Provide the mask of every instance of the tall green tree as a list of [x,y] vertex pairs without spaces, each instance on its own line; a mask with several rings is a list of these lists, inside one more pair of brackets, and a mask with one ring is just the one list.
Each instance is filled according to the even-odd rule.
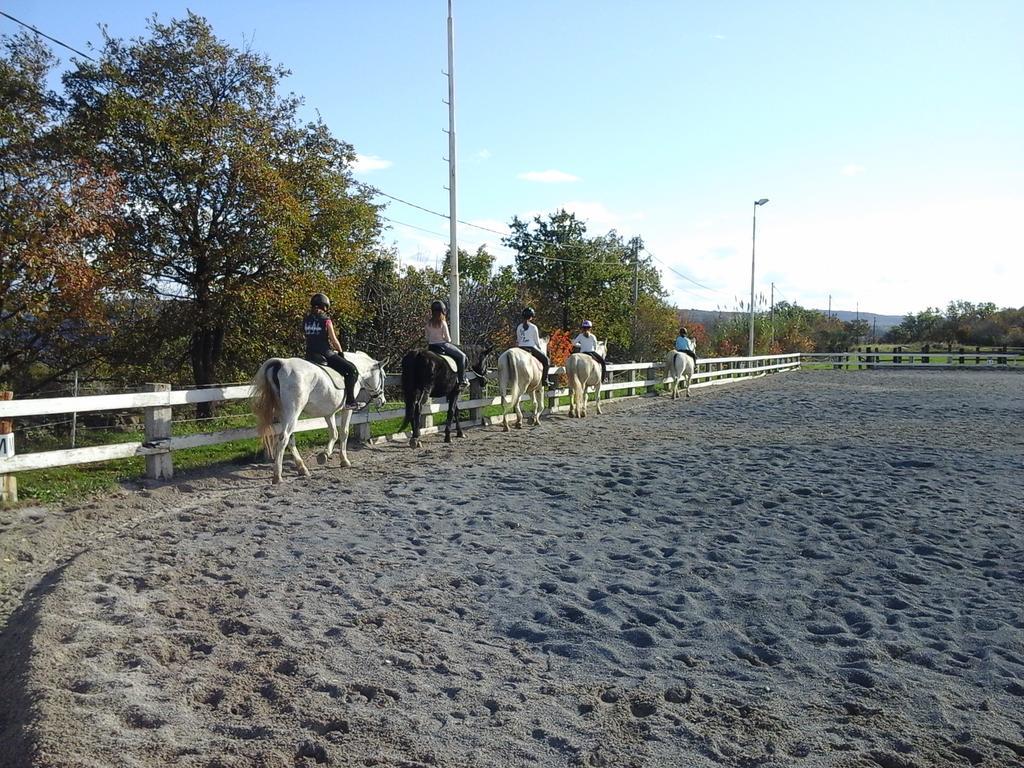
[[216,383],[224,356],[230,356],[240,317],[247,316],[247,331],[279,338],[286,328],[260,328],[250,313],[252,305],[271,305],[279,294],[295,304],[297,290],[320,284],[326,290],[372,252],[381,224],[367,190],[352,180],[353,147],[333,137],[322,122],[302,124],[298,119],[299,98],[279,93],[281,81],[288,73],[253,51],[235,49],[217,38],[205,19],[192,14],[164,25],[152,18],[148,37],[127,41],[106,36],[99,63],[82,62],[63,79],[71,107],[67,137],[97,165],[119,174],[130,200],[122,211],[127,225],[121,248],[136,255],[150,291],[165,299],[163,328],[168,334],[186,334],[194,384]]
[[609,339],[617,354],[628,353],[634,346],[634,278],[637,284],[637,295],[662,299],[664,295],[658,272],[640,253],[642,242],[638,239],[627,244],[614,230],[602,236],[587,237],[585,224],[572,213],[562,209],[545,218],[537,216],[529,223],[515,217],[510,225],[511,234],[502,241],[516,252],[516,268],[529,293],[536,298],[542,318],[565,329],[572,329],[583,319],[591,319],[598,323],[598,337]]

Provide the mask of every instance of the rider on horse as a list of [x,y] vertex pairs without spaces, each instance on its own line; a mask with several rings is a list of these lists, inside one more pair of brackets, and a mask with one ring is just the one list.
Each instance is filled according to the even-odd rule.
[[693,359],[695,364],[697,360],[696,351],[696,345],[694,341],[690,339],[686,327],[680,327],[678,336],[675,341],[675,350],[687,354]]
[[541,349],[539,329],[531,320],[535,317],[535,311],[530,307],[525,307],[522,313],[522,322],[516,326],[517,346],[531,353],[541,364],[543,369],[541,380],[547,388],[553,387],[554,383],[549,380],[548,373],[550,366],[550,360]]
[[344,376],[346,409],[353,410],[360,408],[354,397],[354,387],[358,377],[358,371],[355,365],[343,357],[343,348],[339,341],[328,313],[330,308],[330,300],[324,293],[317,293],[312,296],[310,312],[304,317],[303,326],[306,343],[305,359],[319,365],[326,365]]
[[447,310],[443,301],[436,300],[431,303],[431,316],[426,327],[426,336],[429,351],[450,357],[455,360],[457,367],[457,374],[462,387],[468,386],[469,382],[466,372],[467,360],[466,354],[456,346],[452,342],[447,321]]
[[607,365],[606,361],[597,351],[597,340],[591,331],[593,326],[591,320],[584,320],[581,325],[581,332],[572,340],[573,352],[585,353],[591,356],[601,365],[602,375],[602,382],[607,382]]

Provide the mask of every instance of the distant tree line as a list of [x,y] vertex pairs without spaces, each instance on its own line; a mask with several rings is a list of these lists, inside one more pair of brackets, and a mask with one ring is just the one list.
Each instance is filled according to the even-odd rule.
[[1016,309],[998,309],[994,303],[984,303],[976,304],[963,300],[950,302],[944,312],[938,308],[929,308],[915,314],[908,314],[900,324],[892,328],[886,335],[885,340],[894,343],[938,343],[947,345],[1024,347],[1024,307]]

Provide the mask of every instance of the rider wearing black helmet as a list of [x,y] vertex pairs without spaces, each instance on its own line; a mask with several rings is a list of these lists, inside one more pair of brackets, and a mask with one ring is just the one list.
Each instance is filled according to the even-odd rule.
[[328,313],[330,308],[330,300],[324,293],[317,293],[310,298],[311,309],[302,322],[306,343],[305,359],[314,363],[328,366],[343,375],[345,384],[345,409],[353,410],[360,407],[354,396],[354,387],[358,377],[358,371],[355,365],[343,357],[343,348],[339,341]]
[[550,360],[541,349],[539,329],[532,321],[536,314],[532,307],[525,307],[522,313],[522,323],[516,326],[517,345],[531,353],[541,364],[543,369],[541,381],[548,387],[553,387],[554,383],[549,380],[548,373],[550,366]]
[[447,321],[447,308],[444,302],[436,300],[431,303],[431,316],[426,325],[426,337],[429,351],[448,356],[455,360],[457,365],[457,374],[462,387],[468,386],[469,382],[466,374],[467,356],[456,346],[452,342]]

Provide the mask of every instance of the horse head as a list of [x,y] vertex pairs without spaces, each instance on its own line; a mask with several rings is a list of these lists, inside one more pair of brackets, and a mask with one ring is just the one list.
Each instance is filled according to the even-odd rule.
[[377,401],[378,406],[384,406],[386,402],[384,391],[386,380],[386,374],[383,362],[374,362],[369,373],[366,375],[366,384],[369,394],[369,402]]
[[542,336],[539,338],[540,350],[544,355],[548,355],[548,346],[550,338],[549,336]]
[[477,344],[467,348],[468,356],[470,359],[470,369],[475,373],[482,378],[485,376],[486,369],[485,364],[486,360],[494,349],[494,344]]
[[598,340],[596,343],[596,352],[603,358],[607,358],[607,350],[608,344],[607,340],[602,341]]

